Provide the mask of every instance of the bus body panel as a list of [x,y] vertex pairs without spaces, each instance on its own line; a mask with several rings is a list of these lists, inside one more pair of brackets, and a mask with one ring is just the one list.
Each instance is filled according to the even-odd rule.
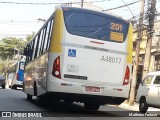
[[[106,82],[112,84],[122,84],[123,80],[124,74],[126,63],[126,55],[121,54],[123,53],[127,53],[124,49],[123,52],[121,49],[117,50],[115,50],[113,45],[108,42],[107,41],[105,45],[94,45],[94,43],[90,43],[91,39],[88,40],[88,41],[83,38],[79,37],[77,40],[74,36],[68,35],[69,37],[67,38],[66,36],[66,41],[63,46],[64,48],[63,47],[64,52],[63,52],[62,56],[64,63],[62,63],[63,67],[62,65],[63,72],[62,77],[67,80],[69,78],[65,78],[65,75],[72,75],[76,77],[76,75],[79,76],[83,76],[87,79],[85,80],[93,81]],[[94,50],[94,48],[88,48],[90,49],[85,48],[86,46],[91,47],[96,47],[100,49],[110,50],[114,52],[105,52],[98,50]],[[126,42],[123,43],[119,45],[120,46],[115,48],[126,48]],[[76,55],[74,56],[70,55],[73,50]],[[80,41],[84,41],[82,40],[86,41],[86,43],[80,44]],[[73,44],[78,47],[73,47],[69,45]],[[68,40],[67,42],[68,38],[70,38],[69,41]],[[77,78],[76,82],[78,80]]]
[[[34,95],[35,89],[36,89],[37,93],[36,93],[38,96],[44,94],[46,91],[46,81],[47,73],[48,53],[47,53],[43,55],[37,59],[30,63],[25,67],[25,79],[24,86],[25,84],[24,88],[26,88],[23,90],[29,94]],[[36,88],[33,88],[35,87],[36,85]]]

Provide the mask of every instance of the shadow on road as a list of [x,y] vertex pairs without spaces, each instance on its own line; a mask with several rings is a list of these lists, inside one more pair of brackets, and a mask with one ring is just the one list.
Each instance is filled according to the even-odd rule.
[[[43,109],[42,114],[44,114],[44,116],[51,117],[101,117],[112,116],[117,117],[120,115],[117,115],[114,113],[110,111],[109,112],[107,111],[98,111],[86,110],[83,105],[84,104],[80,103],[67,104],[62,101],[58,102],[57,102],[50,104],[52,103],[46,103],[46,104],[42,106],[38,106],[42,109]],[[30,101],[32,103],[35,105],[36,105],[36,100],[34,99]],[[29,102],[28,100],[27,101]]]

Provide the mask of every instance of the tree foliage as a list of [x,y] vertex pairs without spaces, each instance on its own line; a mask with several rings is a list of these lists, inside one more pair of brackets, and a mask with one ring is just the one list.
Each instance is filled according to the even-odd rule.
[[4,60],[6,61],[0,61],[0,74],[4,74],[8,72],[9,69],[10,71],[10,67],[14,62],[15,61],[10,61]]
[[12,37],[2,38],[2,40],[0,42],[0,74],[4,73],[2,74],[6,75],[7,71],[8,70],[10,69],[10,65],[11,65],[16,61],[12,60],[12,59],[15,53],[16,55],[19,51],[20,55],[23,51],[23,50],[27,43],[28,42],[32,39],[35,34],[34,32],[30,35],[26,35],[28,36],[24,39]]
[[34,32],[30,35],[26,35],[28,36],[24,39],[26,40],[24,40],[20,38],[11,37],[3,38],[2,39],[0,42],[0,57],[2,60],[6,60],[7,58],[11,58],[14,54],[14,52],[18,52],[19,50],[19,53],[22,53],[25,46],[27,42],[31,40],[35,33]]
[[18,39],[14,37],[11,37],[7,38],[2,38],[2,40],[0,46],[0,56],[2,60],[8,59],[6,58],[9,57],[13,55],[15,50],[17,50],[21,51],[24,45],[24,41],[22,39]]
[[30,41],[33,37],[35,34],[35,32],[33,32],[31,33],[33,34],[27,35],[26,39],[25,37],[26,41]]

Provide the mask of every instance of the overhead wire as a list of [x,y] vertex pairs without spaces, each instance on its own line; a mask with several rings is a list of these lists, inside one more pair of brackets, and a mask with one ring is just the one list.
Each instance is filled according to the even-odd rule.
[[[47,5],[60,4],[66,4],[70,3],[75,4],[82,3],[80,2],[62,2],[48,3],[37,3],[23,2],[12,2],[0,1],[0,3],[9,4],[24,4],[28,5],[26,4],[31,5]],[[85,3],[91,3],[96,2],[100,2],[109,1],[107,0],[96,0],[98,1],[94,1],[84,2]]]
[[[62,2],[48,3],[31,3],[17,2],[12,2],[0,1],[0,3],[9,4],[23,4],[38,5],[46,5],[61,4],[66,4],[70,3],[74,4],[78,4],[82,3],[77,1],[75,2]],[[140,2],[140,0],[130,3],[127,3],[127,4],[112,8],[104,10],[101,11],[111,11],[115,10],[129,6],[133,5]],[[86,3],[101,2],[107,1],[109,0],[96,0],[98,1],[93,1],[83,2]],[[133,15],[133,14],[132,12],[132,17],[130,19],[134,18],[135,16],[135,20],[138,21],[139,17],[139,15]],[[132,11],[134,11],[133,8]],[[138,12],[137,14],[139,14]]]
[[102,11],[108,11],[117,9],[129,6],[130,5],[132,5],[139,2],[139,0],[137,1],[123,5],[116,7],[104,10]]

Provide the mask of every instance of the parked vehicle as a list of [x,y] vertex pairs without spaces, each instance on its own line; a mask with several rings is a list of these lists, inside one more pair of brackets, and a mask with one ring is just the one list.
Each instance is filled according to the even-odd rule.
[[0,75],[0,85],[4,90],[5,86],[5,77],[2,75]]
[[8,88],[11,88],[11,84],[14,76],[14,72],[8,72],[8,74],[6,80],[6,85],[4,85]]
[[159,108],[160,106],[160,100],[159,102],[160,98],[160,71],[156,71],[158,72],[152,72],[147,74],[146,76],[142,81],[138,89],[136,100],[139,102],[139,111],[143,113],[147,112],[149,106],[150,107],[154,107]]

